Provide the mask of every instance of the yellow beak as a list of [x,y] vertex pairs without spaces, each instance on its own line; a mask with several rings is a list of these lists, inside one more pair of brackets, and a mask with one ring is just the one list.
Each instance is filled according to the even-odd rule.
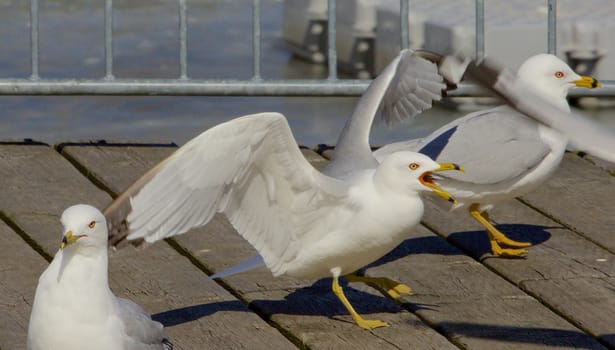
[[64,249],[65,247],[74,243],[79,239],[88,235],[83,234],[81,235],[74,235],[72,231],[69,230],[63,237],[60,245],[60,249]]
[[603,87],[602,86],[602,84],[596,79],[590,76],[581,76],[581,78],[582,79],[571,82],[575,85],[579,87],[582,87],[590,89]]
[[452,170],[455,170],[463,172],[465,172],[464,168],[454,163],[438,163],[440,166],[441,167],[435,170],[433,171],[435,172]]
[[[431,172],[424,172],[419,178],[419,182],[430,189],[437,195],[454,204],[458,203],[451,195],[436,184],[433,180],[431,176]],[[440,166],[441,167],[433,171],[435,172],[453,170],[461,171],[464,172],[464,169],[460,166],[456,164],[452,163],[439,163]]]

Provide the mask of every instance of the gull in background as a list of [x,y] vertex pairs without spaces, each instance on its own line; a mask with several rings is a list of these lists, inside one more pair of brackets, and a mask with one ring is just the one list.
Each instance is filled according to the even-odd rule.
[[[352,281],[370,282],[379,285],[393,298],[410,291],[410,287],[386,278],[371,278],[354,274],[359,269],[383,256],[407,238],[409,229],[420,222],[423,212],[422,192],[432,192],[453,203],[453,198],[434,182],[442,170],[461,170],[457,164],[435,162],[425,155],[407,151],[394,152],[378,163],[368,148],[350,150],[345,159],[338,161],[339,168],[330,166],[328,172],[321,173],[308,163],[300,151],[284,116],[276,113],[262,113],[238,118],[211,128],[190,141],[139,179],[105,209],[112,244],[117,244],[125,238],[152,242],[186,232],[190,229],[204,225],[218,212],[223,213],[235,228],[260,254],[256,264],[263,262],[274,276],[285,275],[305,279],[333,278],[332,289],[359,327],[370,329],[388,325],[380,320],[366,320],[355,311],[345,296],[339,282],[340,276]],[[370,86],[355,108],[354,115],[375,114],[385,110],[392,118],[409,112],[418,113],[440,97],[444,85],[433,64],[405,50]],[[380,101],[393,90],[399,94],[380,109]],[[427,69],[419,69],[416,65],[424,65]]]
[[[446,124],[426,137],[387,145],[373,152],[376,158],[381,159],[394,152],[410,150],[426,154],[439,161],[453,159],[466,167],[467,172],[443,174],[439,183],[459,201],[452,209],[466,208],[473,218],[486,228],[493,255],[498,256],[513,257],[525,255],[531,243],[512,241],[490,223],[488,212],[495,204],[520,196],[536,189],[554,173],[561,161],[570,140],[580,140],[586,147],[587,152],[598,156],[609,148],[603,147],[591,147],[593,136],[579,133],[580,129],[572,127],[564,130],[560,124],[572,116],[566,97],[569,90],[574,87],[593,88],[600,87],[600,83],[592,77],[578,75],[565,63],[555,56],[547,54],[539,54],[529,58],[520,66],[515,79],[508,72],[504,76],[508,79],[498,92],[508,104],[472,113]],[[493,89],[501,70],[491,63],[480,65],[471,64],[472,75],[484,85]],[[355,133],[342,133],[339,142],[356,139]],[[552,114],[544,116],[544,109],[531,110],[537,106],[547,105]],[[581,122],[583,128],[597,129],[588,119]],[[501,248],[502,244],[512,248]],[[583,118],[575,118],[578,122]]]

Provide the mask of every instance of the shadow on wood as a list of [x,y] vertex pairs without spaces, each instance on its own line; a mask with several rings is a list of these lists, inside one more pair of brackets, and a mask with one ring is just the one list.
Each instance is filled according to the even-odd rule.
[[407,239],[389,253],[378,260],[368,265],[363,269],[361,271],[368,268],[383,265],[397,260],[410,255],[426,254],[443,255],[464,255],[461,251],[454,247],[438,236],[419,237]]
[[[285,296],[283,300],[254,300],[251,304],[257,309],[265,313],[270,314],[307,315],[318,315],[330,317],[338,315],[348,315],[348,312],[339,300],[334,294],[331,289],[332,279],[326,278],[317,281],[309,287],[299,289]],[[347,298],[359,314],[366,315],[377,313],[396,313],[402,311],[399,307],[386,298],[382,296],[363,291],[350,287],[345,279],[339,279]]]
[[[516,241],[525,242],[529,242],[534,246],[542,243],[550,239],[551,233],[547,230],[556,228],[560,230],[561,226],[554,226],[550,227],[544,226],[524,224],[502,224],[494,226],[503,233],[508,237]],[[487,234],[483,229],[478,231],[472,231],[456,232],[449,235],[448,240],[463,248],[473,257],[479,258],[486,254],[491,255],[491,250]]]
[[162,312],[152,315],[152,319],[153,319],[161,323],[166,327],[176,326],[180,324],[194,321],[200,319],[200,318],[209,316],[219,311],[232,311],[249,312],[248,308],[243,303],[238,300],[233,301],[215,302],[179,308]]
[[[285,296],[283,300],[255,300],[250,304],[262,315],[284,314],[291,315],[314,315],[330,317],[338,315],[348,315],[348,312],[331,290],[332,279],[327,278],[315,282],[312,286],[299,289]],[[184,307],[162,312],[152,315],[153,319],[168,327],[194,321],[200,318],[209,316],[221,311],[251,312],[241,301],[232,301],[214,302]],[[358,313],[365,315],[384,312],[393,313],[399,312],[402,310],[385,297],[358,290],[349,286],[345,280],[339,279],[347,297]]]
[[[577,331],[549,328],[496,325],[483,324],[460,322],[444,322],[437,324],[437,328],[448,333],[457,334],[473,338],[491,339],[509,343],[532,344],[536,344],[547,347],[561,347],[568,348],[573,347],[577,349],[604,349],[598,343],[581,331]],[[613,337],[613,335],[605,335],[600,338]]]

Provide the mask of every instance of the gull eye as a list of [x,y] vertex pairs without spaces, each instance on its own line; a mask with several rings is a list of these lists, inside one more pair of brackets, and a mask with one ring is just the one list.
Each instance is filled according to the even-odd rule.
[[408,168],[411,170],[415,170],[419,168],[420,166],[420,165],[416,163],[412,163],[408,165]]
[[91,221],[88,225],[89,228],[92,229],[95,227],[96,223],[96,221]]
[[556,71],[558,72],[555,72],[554,76],[559,79],[563,78],[565,74],[561,71]]

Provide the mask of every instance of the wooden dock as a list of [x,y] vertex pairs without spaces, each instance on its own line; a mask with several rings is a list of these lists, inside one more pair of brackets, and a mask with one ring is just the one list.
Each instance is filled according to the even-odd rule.
[[[115,294],[134,300],[166,326],[166,334],[178,349],[607,349],[615,349],[615,176],[575,154],[568,154],[556,175],[540,189],[521,199],[498,206],[491,216],[512,239],[534,242],[527,259],[499,259],[488,256],[488,242],[479,225],[462,213],[451,213],[429,201],[423,225],[413,230],[411,238],[365,271],[370,275],[391,277],[412,286],[414,293],[398,304],[371,287],[355,283],[346,287],[347,295],[359,313],[389,322],[392,326],[367,332],[357,327],[330,290],[330,280],[308,281],[273,277],[265,268],[214,281],[207,277],[256,254],[223,217],[217,217],[204,228],[143,248],[126,247],[110,254],[110,284]],[[175,145],[157,144],[67,143],[51,146],[34,142],[0,142],[0,331],[1,350],[24,349],[30,311],[38,278],[58,248],[61,235],[60,215],[67,206],[84,202],[102,209],[124,188],[175,149]],[[306,149],[303,153],[317,168],[326,164],[326,158]]]

